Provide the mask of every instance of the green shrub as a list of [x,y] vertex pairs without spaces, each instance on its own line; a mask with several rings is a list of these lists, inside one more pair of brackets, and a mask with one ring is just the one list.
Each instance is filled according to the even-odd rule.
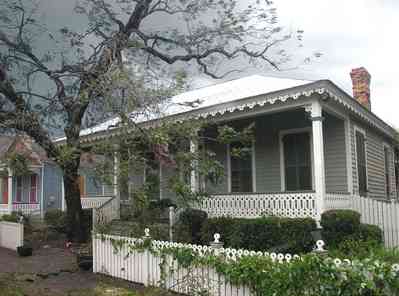
[[323,213],[321,217],[321,221],[320,223],[323,229],[322,234],[325,241],[329,247],[333,247],[337,246],[342,242],[352,237],[359,232],[360,226],[360,213],[350,210],[331,210]]
[[204,224],[201,233],[202,244],[209,244],[213,239],[213,234],[217,232],[221,234],[221,239],[224,243],[226,247],[240,248],[252,250],[285,252],[296,253],[301,253],[310,251],[315,243],[310,233],[316,229],[316,223],[313,219],[307,218],[289,218],[267,217],[251,219],[223,218],[216,218],[208,219]]
[[214,240],[214,234],[218,232],[221,236],[221,240],[224,242],[225,246],[231,246],[231,239],[235,224],[237,219],[229,217],[218,217],[214,218],[206,219],[201,229],[201,244],[207,245]]
[[10,214],[6,214],[1,217],[2,220],[8,222],[19,222],[19,216],[17,212],[13,212]]
[[142,224],[137,222],[131,221],[125,221],[121,222],[112,222],[108,224],[102,224],[96,225],[95,230],[98,233],[110,234],[131,237],[139,238],[143,237],[145,233],[144,231],[145,227],[150,229],[150,235],[152,239],[159,240],[165,240],[165,241],[169,240],[169,225],[164,223]]
[[44,217],[46,224],[50,227],[54,228],[56,231],[61,232],[66,232],[67,224],[67,218],[66,213],[59,209],[50,209],[48,210],[47,210]]
[[185,225],[184,225],[180,222],[179,222],[175,224],[173,228],[173,240],[178,242],[185,243],[191,243],[193,242],[191,230],[189,226]]
[[207,213],[201,210],[188,208],[183,211],[180,215],[178,224],[187,226],[190,230],[191,242],[195,244],[200,244],[201,242],[201,229],[203,225],[207,218]]
[[358,236],[359,239],[365,241],[373,241],[379,244],[383,244],[383,233],[381,229],[377,226],[376,225],[364,224],[360,224]]

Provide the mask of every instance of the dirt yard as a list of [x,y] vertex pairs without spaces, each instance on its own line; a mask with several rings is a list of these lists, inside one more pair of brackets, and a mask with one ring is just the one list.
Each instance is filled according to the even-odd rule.
[[151,289],[145,289],[141,286],[103,276],[93,274],[91,271],[82,271],[77,268],[75,255],[69,250],[55,247],[45,246],[34,251],[33,257],[20,257],[13,251],[0,248],[0,295],[5,296],[81,296],[85,295],[90,296],[113,296],[142,295],[153,296],[168,295],[168,293]]

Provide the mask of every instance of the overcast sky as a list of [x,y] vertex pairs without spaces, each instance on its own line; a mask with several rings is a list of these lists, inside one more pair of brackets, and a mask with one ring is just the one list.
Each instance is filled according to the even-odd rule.
[[[399,128],[399,63],[398,59],[399,43],[397,36],[397,30],[399,26],[399,1],[391,0],[275,0],[274,2],[278,10],[278,14],[281,24],[293,29],[304,29],[303,51],[311,52],[318,51],[323,53],[322,57],[306,66],[302,65],[295,69],[272,75],[280,75],[284,77],[310,80],[329,79],[337,84],[352,95],[351,82],[349,74],[352,68],[363,66],[369,71],[372,77],[371,86],[371,99],[372,109],[378,116],[395,126]],[[293,59],[301,59],[301,53],[296,58],[294,53]]]
[[[399,64],[397,56],[399,42],[397,36],[397,28],[399,28],[399,0],[274,0],[278,13],[280,23],[293,31],[300,29],[304,30],[303,48],[292,51],[294,61],[297,61],[300,66],[296,69],[283,71],[279,73],[262,72],[254,69],[239,75],[243,76],[248,74],[279,75],[284,77],[311,80],[330,79],[351,94],[351,83],[349,73],[352,68],[363,66],[368,69],[372,77],[371,94],[371,100],[372,110],[381,118],[399,128],[399,118],[398,114],[399,100],[398,96],[399,88]],[[75,0],[42,0],[46,17],[58,23],[67,22],[71,25],[71,9]],[[310,53],[318,51],[324,54],[321,58],[307,65],[301,65],[300,61],[304,53]],[[197,80],[196,85],[205,85],[218,82],[203,78]]]

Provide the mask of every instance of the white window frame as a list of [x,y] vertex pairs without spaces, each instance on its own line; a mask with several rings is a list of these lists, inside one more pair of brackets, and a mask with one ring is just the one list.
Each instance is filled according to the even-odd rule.
[[314,190],[315,179],[314,172],[314,158],[313,139],[313,135],[312,128],[310,127],[303,127],[305,128],[300,128],[280,130],[279,132],[280,160],[280,164],[281,192],[286,192],[285,171],[284,145],[283,138],[285,135],[292,134],[298,134],[306,132],[309,133],[309,141],[311,157],[311,175],[312,173],[311,180],[312,184],[311,185],[312,190]]
[[360,196],[360,180],[358,170],[358,161],[357,157],[358,153],[357,152],[358,147],[357,149],[356,133],[358,132],[362,133],[364,137],[365,149],[365,153],[366,173],[366,186],[367,190],[366,195],[367,197],[369,193],[369,183],[368,164],[368,144],[367,135],[365,129],[362,128],[358,126],[354,125],[354,139],[355,151],[355,155],[356,163],[355,161],[356,166],[357,184],[357,192]]
[[[252,191],[250,192],[255,193],[256,191],[256,166],[255,145],[255,141],[252,141],[251,146],[251,166],[252,186]],[[227,144],[226,150],[227,152],[227,162],[226,160],[227,166],[227,179],[228,193],[232,193],[232,189],[231,170],[231,149],[230,144]]]

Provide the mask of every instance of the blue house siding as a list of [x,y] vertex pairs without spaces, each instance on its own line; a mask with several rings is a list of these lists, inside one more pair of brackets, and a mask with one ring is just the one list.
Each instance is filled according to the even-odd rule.
[[43,208],[45,212],[49,209],[56,209],[54,208],[62,209],[62,170],[55,165],[51,164],[46,164],[44,168],[44,187]]

